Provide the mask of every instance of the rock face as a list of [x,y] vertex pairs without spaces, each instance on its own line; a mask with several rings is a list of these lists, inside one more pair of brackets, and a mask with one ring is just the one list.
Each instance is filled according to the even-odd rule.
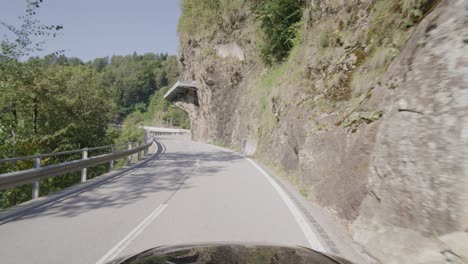
[[216,141],[220,138],[230,138],[232,132],[224,128],[228,127],[232,127],[231,123],[235,121],[233,117],[235,110],[239,104],[240,94],[243,88],[238,85],[242,82],[248,65],[245,61],[245,53],[237,44],[199,43],[189,38],[188,41],[181,35],[181,41],[186,41],[190,45],[182,45],[183,49],[180,56],[182,78],[188,80],[195,80],[201,84],[198,94],[200,104],[200,108],[194,109],[184,108],[195,117],[192,121],[192,133],[195,139],[207,141],[211,139]]
[[[355,240],[362,244],[371,255],[385,263],[443,263],[448,259],[465,262],[464,255],[449,255],[462,247],[450,234],[465,234],[468,230],[468,20],[468,0],[420,1],[431,3],[423,19],[416,25],[406,30],[394,26],[396,20],[386,21],[399,1],[390,0],[374,1],[310,1],[305,10],[304,41],[291,55],[288,62],[273,69],[262,66],[257,51],[256,27],[248,8],[238,9],[227,18],[220,18],[219,28],[214,27],[194,34],[180,33],[180,63],[182,80],[198,80],[201,86],[198,92],[200,106],[180,105],[189,112],[192,123],[192,133],[195,139],[230,145],[283,171],[308,195],[309,200],[320,205],[347,227]],[[246,5],[250,1],[238,1]]]
[[[395,61],[393,75],[398,75],[403,77],[398,86],[399,91],[388,97],[389,102],[377,135],[373,158],[371,162],[372,170],[369,187],[373,194],[369,196],[361,210],[365,212],[371,212],[378,221],[405,227],[414,227],[426,234],[438,234],[468,228],[466,199],[458,199],[464,195],[463,190],[468,190],[466,169],[468,144],[466,140],[468,104],[468,63],[467,46],[463,41],[468,32],[463,13],[467,14],[466,1],[459,1],[443,7],[427,17],[408,44],[407,49],[403,51],[402,57]],[[393,202],[394,198],[398,198],[398,203]],[[436,223],[433,219],[440,219]]]
[[[468,229],[468,206],[466,193],[468,189],[467,153],[468,147],[467,134],[468,94],[468,50],[465,40],[468,33],[466,15],[468,8],[467,1],[455,1],[443,3],[421,23],[399,58],[394,63],[387,74],[387,78],[399,78],[398,91],[387,96],[388,105],[378,131],[372,159],[370,163],[371,171],[369,176],[368,193],[361,206],[358,218],[353,227],[356,239],[372,248],[374,243],[372,237],[380,236],[379,231],[395,226],[416,231],[428,237],[441,235],[456,231]],[[413,243],[418,236],[415,236],[406,243]],[[373,248],[375,252],[382,249]]]
[[234,43],[229,43],[231,44],[221,44],[216,46],[217,53],[219,57],[224,58],[232,57],[236,58],[241,61],[245,61],[245,56],[243,51],[238,45]]

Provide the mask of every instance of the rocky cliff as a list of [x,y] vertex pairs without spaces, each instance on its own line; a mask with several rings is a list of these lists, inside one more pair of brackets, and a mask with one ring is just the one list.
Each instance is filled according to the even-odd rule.
[[262,64],[258,47],[262,37],[258,32],[258,22],[252,12],[253,1],[244,0],[226,1],[203,1],[217,4],[211,6],[200,3],[199,10],[184,10],[179,30],[180,40],[180,65],[182,79],[199,81],[199,107],[183,106],[190,114],[194,139],[230,146],[256,158],[288,177],[311,202],[319,205],[347,227],[351,235],[376,259],[385,263],[444,263],[448,258],[452,261],[468,261],[468,257],[460,245],[468,242],[468,98],[468,0],[418,1],[376,0],[310,0],[305,3],[299,31],[300,37],[285,62],[269,66]]

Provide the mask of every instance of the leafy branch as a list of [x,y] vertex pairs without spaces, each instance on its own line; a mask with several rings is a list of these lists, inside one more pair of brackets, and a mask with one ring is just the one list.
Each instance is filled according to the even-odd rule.
[[19,17],[22,21],[21,25],[17,27],[4,21],[0,20],[0,25],[4,27],[13,34],[14,38],[12,41],[5,34],[0,43],[0,57],[4,57],[18,59],[22,57],[27,56],[36,51],[41,51],[45,41],[38,41],[35,39],[39,36],[51,37],[56,37],[57,32],[63,29],[63,25],[42,25],[38,19],[36,19],[37,12],[44,0],[26,0],[27,6],[25,11],[25,15]]

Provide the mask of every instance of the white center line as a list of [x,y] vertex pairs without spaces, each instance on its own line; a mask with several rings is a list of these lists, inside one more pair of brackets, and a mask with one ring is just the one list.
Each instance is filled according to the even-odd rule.
[[136,227],[110,250],[100,259],[95,264],[103,264],[111,261],[121,253],[142,231],[147,227],[167,208],[168,204],[162,204],[158,207],[147,217]]

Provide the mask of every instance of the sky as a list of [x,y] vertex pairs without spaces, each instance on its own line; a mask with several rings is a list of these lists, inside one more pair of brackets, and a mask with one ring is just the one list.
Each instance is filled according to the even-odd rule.
[[[97,57],[132,54],[134,51],[140,54],[148,52],[165,53],[176,55],[178,51],[177,22],[180,15],[180,0],[44,0],[38,11],[37,17],[43,25],[53,25],[62,24],[64,28],[57,37],[47,39],[42,51],[31,55],[41,56],[64,49],[66,57],[77,57],[85,61],[91,60]],[[0,0],[0,21],[19,26],[20,21],[17,17],[25,14],[26,0]],[[0,38],[9,33],[4,27],[0,25]]]

